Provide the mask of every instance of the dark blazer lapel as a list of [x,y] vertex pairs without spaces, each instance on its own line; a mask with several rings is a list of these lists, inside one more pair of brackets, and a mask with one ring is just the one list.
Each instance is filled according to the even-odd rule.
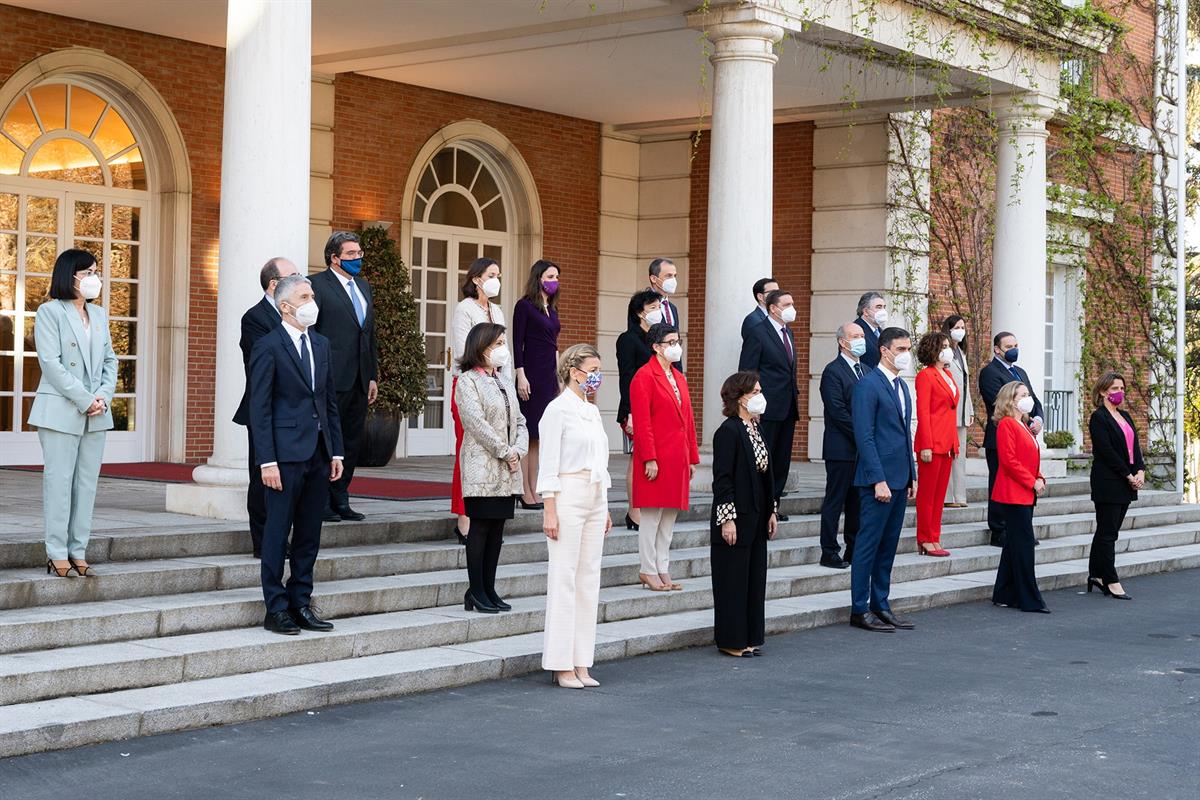
[[757,466],[754,455],[752,442],[746,424],[738,417],[734,417],[740,434],[741,448],[745,456],[745,459],[752,475],[757,475]]
[[[897,395],[895,387],[881,368],[877,368],[873,371],[878,374],[878,379],[882,384],[887,394],[890,398],[899,418],[903,419],[905,416],[905,409],[901,407],[899,398]],[[911,401],[906,404],[911,408]]]
[[355,286],[360,295],[364,305],[364,317],[363,326],[365,327],[368,319],[371,315],[373,310],[373,301],[370,289],[365,280],[358,276],[354,278]]
[[340,278],[330,266],[325,270],[326,280],[333,288],[332,292],[339,300],[344,309],[357,326],[358,323],[357,316],[345,287]]
[[[297,374],[301,376],[303,384],[310,387],[311,392],[310,376],[305,374],[301,364],[299,354],[289,334],[281,324],[275,332],[279,339],[285,351],[290,357],[297,370]],[[313,358],[313,351],[310,343],[310,358]]]
[[314,387],[313,391],[314,395],[318,394],[318,387],[323,388],[327,379],[327,367],[328,359],[325,355],[326,351],[326,344],[322,341],[319,348],[310,335],[309,339],[310,349],[310,356],[313,360],[314,372],[314,376],[313,381]]

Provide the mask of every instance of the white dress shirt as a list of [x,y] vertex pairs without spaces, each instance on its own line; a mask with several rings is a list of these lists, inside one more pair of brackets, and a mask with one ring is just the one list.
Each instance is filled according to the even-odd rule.
[[[302,357],[302,353],[300,339],[301,335],[307,334],[307,329],[303,330],[294,326],[293,324],[285,319],[283,322],[283,328],[291,339],[298,355]],[[307,340],[309,353],[310,373],[310,386],[315,387],[315,361],[311,341],[311,335],[307,335]],[[278,462],[269,462],[262,464],[260,468],[265,468],[271,466],[276,466]],[[338,460],[343,460],[343,456],[335,456],[331,459]]]
[[905,398],[905,393],[895,382],[899,375],[886,367],[882,361],[878,366],[893,387],[893,391],[896,393],[901,410],[902,416],[907,414],[907,404]]
[[561,476],[581,472],[590,472],[590,483],[600,483],[606,491],[612,485],[608,471],[609,445],[598,407],[585,401],[568,388],[548,404],[539,423],[539,469],[536,492],[544,497],[554,497],[562,489]]
[[[844,352],[839,353],[841,357],[850,367],[852,372],[854,372],[858,378],[865,377],[866,369],[860,369],[861,365],[859,360],[852,357]],[[863,372],[862,376],[858,376],[859,371]]]

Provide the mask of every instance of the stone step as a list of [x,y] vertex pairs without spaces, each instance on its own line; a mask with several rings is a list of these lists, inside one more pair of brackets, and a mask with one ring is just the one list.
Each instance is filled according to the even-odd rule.
[[[64,604],[124,600],[150,596],[186,594],[260,586],[260,563],[250,555],[216,555],[204,557],[112,562],[99,566],[96,577],[63,579],[30,569],[0,570],[0,610]],[[394,544],[324,548],[314,567],[314,580],[319,584],[349,579],[465,569],[465,549],[452,542],[404,543]],[[1034,520],[1039,537],[1048,535],[1060,525],[1063,534],[1090,531],[1095,522],[1091,512],[1053,514],[1057,510],[1081,508],[1077,500],[1050,502]],[[1169,524],[1200,519],[1200,505],[1140,505],[1130,509],[1126,526]],[[511,564],[545,560],[545,542],[540,532],[508,536],[501,563]],[[708,524],[697,520],[680,524],[673,546],[680,548],[707,546]],[[784,523],[780,539],[804,538],[819,533],[819,519],[808,516]],[[955,533],[979,534],[986,529],[980,522],[944,525],[942,542],[948,546],[975,543],[975,538],[955,539]],[[611,554],[636,553],[636,533],[619,528],[608,537],[605,552]],[[819,553],[811,551],[797,562],[819,559]],[[901,549],[916,545],[905,541]]]
[[[141,528],[124,531],[97,532],[90,540],[88,551],[89,560],[98,564],[117,561],[152,560],[250,553],[249,536],[243,524],[217,523],[213,525],[195,525],[175,530],[147,531]],[[410,513],[401,511],[356,523],[328,523],[322,529],[323,548],[411,542],[424,542],[453,539],[451,517],[447,514]],[[0,568],[24,568],[45,562],[45,550],[40,531],[34,529],[26,540],[0,542]],[[1074,498],[1077,503],[1086,501],[1089,489],[1086,477],[1051,482],[1044,503],[1056,498]],[[972,487],[967,494],[973,505],[967,509],[947,509],[947,520],[964,521],[984,518],[986,493],[983,487]],[[785,497],[782,509],[790,515],[815,515],[820,511],[820,497]],[[518,511],[506,530],[515,533],[540,531],[541,512]],[[681,521],[708,520],[710,512],[709,497],[700,496],[689,511],[680,516]],[[1180,494],[1147,490],[1140,501],[1149,504],[1169,504],[1179,502]],[[625,509],[622,502],[611,505],[614,521],[622,521]]]
[[[333,633],[284,638],[255,627],[176,636],[159,636],[118,643],[88,645],[0,655],[0,696],[8,704],[46,699],[69,693],[77,695],[216,677],[224,675],[502,637],[540,631],[544,626],[545,594],[512,598],[514,611],[499,615],[478,615],[453,605],[340,619]],[[685,589],[669,593],[649,592],[638,585],[620,584],[601,590],[599,620],[609,622],[711,608],[711,580],[703,574],[680,580]],[[994,574],[1000,551],[987,545],[960,549],[948,558],[928,558],[911,553],[898,556],[892,572],[895,582],[909,582],[979,572]],[[774,567],[768,571],[767,597],[771,600],[849,590],[850,574],[810,564]],[[1131,553],[1200,543],[1200,525],[1184,524],[1129,531],[1117,542],[1121,553]],[[1091,534],[1050,538],[1036,552],[1040,565],[1087,557]],[[683,553],[689,560],[702,558],[698,549]],[[630,561],[634,556],[621,556],[607,561]],[[782,550],[772,550],[772,562],[785,561],[776,557]]]
[[[0,758],[206,726],[247,721],[333,705],[409,694],[531,672],[540,668],[541,632],[413,649],[153,686],[9,705],[0,714]],[[694,610],[600,624],[595,658],[603,661],[670,649],[711,644],[711,610]],[[893,583],[893,608],[901,612],[989,598],[994,575],[985,571]],[[846,621],[849,600],[843,590],[767,601],[767,624],[770,635]],[[1117,562],[1122,575],[1129,579],[1147,573],[1200,567],[1200,544],[1118,553]],[[1044,591],[1082,585],[1087,576],[1087,560],[1078,559],[1039,566],[1039,583]]]

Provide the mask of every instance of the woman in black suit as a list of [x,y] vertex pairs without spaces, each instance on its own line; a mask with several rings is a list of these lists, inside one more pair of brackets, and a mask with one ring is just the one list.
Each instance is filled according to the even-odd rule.
[[756,372],[742,371],[727,377],[720,392],[726,418],[713,436],[713,498],[711,520],[711,574],[714,603],[714,637],[719,651],[731,656],[747,657],[760,655],[765,636],[765,602],[767,559],[767,540],[775,536],[777,521],[773,496],[774,478],[768,450],[758,429],[758,418],[766,407]]
[[[628,455],[632,453],[632,429],[633,421],[630,416],[630,385],[636,372],[651,359],[653,352],[645,336],[652,325],[662,322],[663,314],[661,306],[662,296],[651,290],[645,290],[634,294],[629,302],[627,316],[627,330],[619,336],[616,342],[616,349],[619,377],[619,402],[616,420],[623,432],[623,452]],[[630,506],[625,517],[626,528],[630,530],[639,530],[640,511]],[[625,476],[627,496],[632,497],[632,458]]]
[[1119,408],[1125,398],[1125,381],[1119,373],[1109,372],[1102,376],[1094,387],[1093,400],[1096,407],[1089,420],[1089,432],[1093,450],[1093,461],[1090,480],[1092,497],[1096,511],[1096,529],[1090,551],[1088,589],[1098,588],[1107,596],[1117,599],[1132,599],[1121,586],[1115,567],[1115,545],[1130,503],[1137,499],[1137,492],[1145,483],[1145,465],[1133,420],[1129,413]]

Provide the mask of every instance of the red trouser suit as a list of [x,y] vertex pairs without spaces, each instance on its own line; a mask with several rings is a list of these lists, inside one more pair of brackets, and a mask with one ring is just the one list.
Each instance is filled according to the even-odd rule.
[[[917,403],[917,428],[914,440],[918,471],[917,512],[917,544],[940,542],[942,515],[953,464],[958,451],[956,416],[958,391],[950,371],[939,365],[921,370],[916,377]],[[920,457],[922,450],[930,450],[933,455],[931,462],[925,463]]]

